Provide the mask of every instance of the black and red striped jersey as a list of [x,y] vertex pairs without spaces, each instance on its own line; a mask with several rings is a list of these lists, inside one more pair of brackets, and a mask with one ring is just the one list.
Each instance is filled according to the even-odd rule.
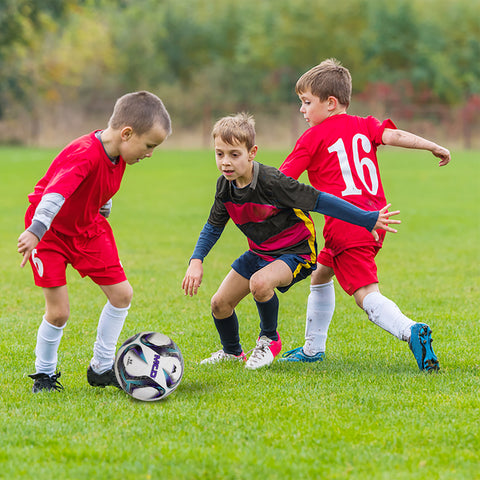
[[230,218],[247,237],[250,250],[268,260],[287,253],[300,255],[312,262],[316,262],[316,235],[313,222],[308,212],[314,210],[320,192],[285,175],[273,167],[253,161],[253,181],[245,188],[238,188],[223,176],[218,178],[215,199],[207,222],[222,230]]

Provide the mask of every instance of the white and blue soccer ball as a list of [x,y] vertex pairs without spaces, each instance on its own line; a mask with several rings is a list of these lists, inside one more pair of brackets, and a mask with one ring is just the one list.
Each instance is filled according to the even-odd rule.
[[118,350],[115,361],[115,374],[122,389],[136,399],[144,401],[155,401],[163,399],[173,392],[179,385],[183,375],[184,363],[180,349],[167,335],[156,332],[141,332],[126,340]]

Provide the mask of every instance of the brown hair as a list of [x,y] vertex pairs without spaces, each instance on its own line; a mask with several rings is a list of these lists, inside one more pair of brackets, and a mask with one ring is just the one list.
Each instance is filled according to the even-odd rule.
[[213,139],[220,137],[225,142],[231,145],[244,144],[249,151],[255,144],[255,122],[253,116],[243,112],[224,117],[217,121],[213,128],[212,133]]
[[329,96],[335,96],[342,105],[348,106],[350,102],[352,89],[352,81],[350,73],[348,69],[342,66],[340,62],[333,57],[322,62],[305,73],[297,81],[295,90],[298,95],[309,91],[314,95],[318,97],[323,101],[327,100]]
[[155,95],[146,91],[140,91],[126,94],[116,100],[113,112],[108,124],[112,129],[120,129],[126,126],[130,126],[137,135],[141,135],[149,131],[157,121],[167,134],[167,136],[171,134],[171,119],[162,101]]

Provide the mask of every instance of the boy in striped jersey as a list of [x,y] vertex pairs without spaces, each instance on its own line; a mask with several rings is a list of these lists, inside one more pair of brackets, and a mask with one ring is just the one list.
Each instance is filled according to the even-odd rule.
[[217,182],[215,199],[207,221],[199,237],[182,284],[185,294],[191,296],[197,293],[203,277],[203,260],[219,238],[230,217],[248,239],[249,250],[232,263],[232,268],[211,300],[212,314],[223,348],[201,362],[212,363],[231,359],[247,360],[240,343],[238,321],[235,311],[237,304],[251,292],[257,305],[260,318],[260,333],[252,353],[246,362],[246,368],[255,369],[271,364],[281,349],[281,341],[277,331],[278,311],[279,304],[275,288],[284,293],[295,283],[309,276],[316,267],[316,236],[313,222],[308,212],[313,211],[342,219],[365,228],[378,239],[377,228],[392,232],[397,231],[387,225],[401,221],[389,219],[400,212],[386,212],[388,206],[379,211],[367,212],[286,176],[273,167],[263,165],[255,161],[258,148],[255,144],[255,125],[252,117],[244,113],[219,119],[213,130],[216,163],[221,175]]

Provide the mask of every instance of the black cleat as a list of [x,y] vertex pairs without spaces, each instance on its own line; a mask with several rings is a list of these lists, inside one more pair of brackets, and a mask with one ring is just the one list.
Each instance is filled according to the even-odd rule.
[[38,393],[44,391],[59,391],[65,389],[62,385],[58,380],[62,373],[58,372],[55,374],[50,376],[44,373],[39,373],[27,375],[34,380],[34,384],[32,388],[32,393]]
[[101,374],[95,373],[90,365],[87,370],[87,380],[90,385],[96,387],[101,387],[103,388],[107,386],[113,386],[117,388],[122,389],[121,388],[118,382],[113,368]]

